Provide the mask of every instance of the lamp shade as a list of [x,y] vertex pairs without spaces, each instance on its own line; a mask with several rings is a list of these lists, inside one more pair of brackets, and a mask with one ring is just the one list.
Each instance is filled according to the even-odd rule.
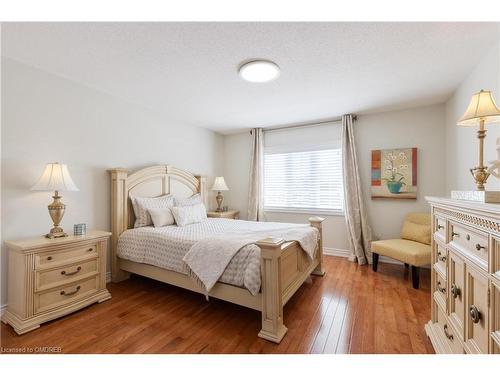
[[481,118],[483,119],[485,124],[500,121],[500,110],[496,104],[491,91],[487,91],[481,90],[481,91],[473,95],[468,107],[462,118],[458,121],[457,125],[462,126],[475,126]]
[[224,179],[224,177],[220,176],[222,177],[216,177],[213,185],[212,188],[213,191],[225,191],[229,190]]
[[53,191],[77,191],[79,190],[73,181],[70,175],[67,166],[68,165],[56,163],[48,163],[45,168],[44,172],[38,181],[30,190]]

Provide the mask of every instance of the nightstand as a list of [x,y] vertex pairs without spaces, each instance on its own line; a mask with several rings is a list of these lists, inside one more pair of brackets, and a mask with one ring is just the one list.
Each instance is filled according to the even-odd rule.
[[211,211],[207,212],[207,216],[211,218],[221,218],[234,219],[238,219],[239,217],[239,211],[235,210],[229,210],[227,211],[219,212],[215,211]]
[[101,231],[91,231],[87,234],[82,236],[73,236],[51,239],[42,236],[16,241],[6,241],[9,252],[8,273],[8,303],[7,308],[2,317],[3,322],[12,326],[17,334],[23,334],[40,327],[40,324],[73,312],[96,302],[102,302],[112,297],[106,288],[106,264],[107,242],[112,233]]

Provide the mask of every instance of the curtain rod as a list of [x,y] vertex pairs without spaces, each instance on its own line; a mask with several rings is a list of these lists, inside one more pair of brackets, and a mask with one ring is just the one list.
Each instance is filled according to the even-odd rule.
[[[265,132],[270,132],[282,130],[287,129],[291,129],[316,126],[328,123],[337,122],[341,122],[342,118],[343,117],[337,117],[339,118],[335,118],[327,120],[311,122],[297,124],[291,125],[286,125],[267,128],[262,129]],[[357,115],[353,115],[353,121],[357,121]],[[250,134],[252,134],[252,130],[250,130]]]

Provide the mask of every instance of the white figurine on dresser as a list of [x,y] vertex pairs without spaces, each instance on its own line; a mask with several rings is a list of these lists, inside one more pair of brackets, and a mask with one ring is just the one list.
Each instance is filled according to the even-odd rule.
[[426,331],[437,353],[495,353],[500,354],[500,205],[441,198],[427,197],[432,209],[432,228],[433,232],[432,251],[431,296],[432,300],[431,319],[426,325]]

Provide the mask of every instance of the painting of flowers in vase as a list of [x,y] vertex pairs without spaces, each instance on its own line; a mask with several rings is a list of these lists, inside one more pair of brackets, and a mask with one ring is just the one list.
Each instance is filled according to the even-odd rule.
[[417,148],[403,148],[399,149],[372,150],[371,178],[371,186],[372,198],[416,199],[417,195]]

